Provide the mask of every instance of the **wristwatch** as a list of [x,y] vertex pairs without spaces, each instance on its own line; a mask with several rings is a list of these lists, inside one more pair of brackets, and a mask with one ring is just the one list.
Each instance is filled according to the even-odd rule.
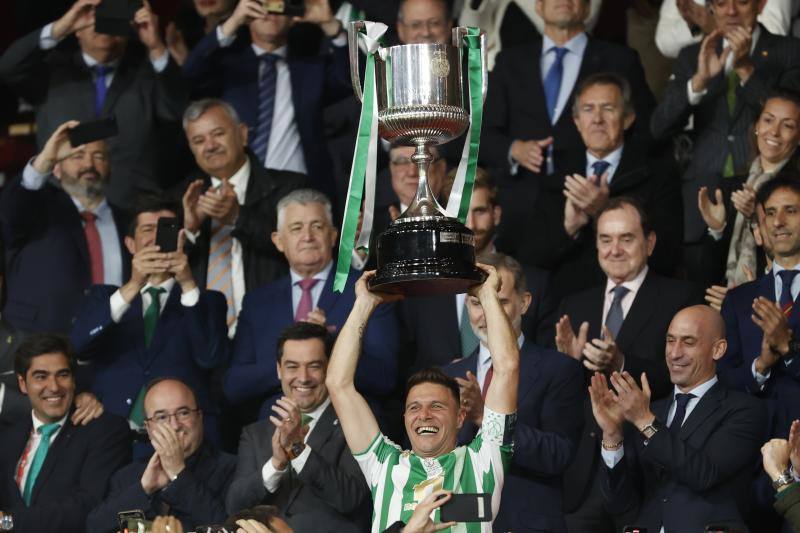
[[775,479],[772,482],[773,489],[778,490],[781,488],[794,482],[793,477],[788,467],[782,471],[780,475]]
[[657,433],[659,429],[656,425],[656,420],[654,419],[651,423],[646,425],[640,429],[640,433],[641,433],[645,440],[649,440]]
[[285,452],[289,460],[293,460],[299,456],[304,450],[306,446],[304,442],[299,441],[292,444],[287,448],[285,448]]

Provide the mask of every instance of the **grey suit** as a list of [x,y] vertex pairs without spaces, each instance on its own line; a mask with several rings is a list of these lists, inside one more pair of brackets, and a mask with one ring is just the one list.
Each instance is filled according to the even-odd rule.
[[283,511],[289,524],[299,533],[307,532],[359,532],[368,528],[370,517],[370,498],[367,484],[347,446],[332,403],[323,413],[307,438],[307,443],[312,451],[299,475],[289,467],[276,493],[269,493],[265,487],[262,478],[262,468],[272,455],[271,441],[274,430],[273,424],[268,420],[259,421],[244,428],[240,442],[236,472],[226,498],[227,511],[231,513],[260,504],[276,505]]

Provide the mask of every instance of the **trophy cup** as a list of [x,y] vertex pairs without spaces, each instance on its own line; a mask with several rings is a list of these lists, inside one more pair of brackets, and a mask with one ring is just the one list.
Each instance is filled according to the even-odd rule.
[[[372,289],[409,296],[464,293],[469,286],[483,281],[486,275],[475,266],[474,234],[439,205],[428,184],[427,171],[433,158],[427,147],[443,144],[461,135],[470,124],[470,116],[464,105],[462,73],[462,37],[466,34],[467,28],[457,27],[452,30],[452,44],[408,44],[379,49],[375,55],[375,76],[377,95],[378,129],[379,136],[393,144],[413,146],[416,150],[411,159],[418,167],[419,181],[415,198],[406,210],[377,239],[377,272],[368,285]],[[363,21],[354,21],[348,27],[352,83],[357,97],[363,101],[358,65],[358,32],[365,26]],[[482,33],[481,38],[482,95],[485,96],[486,82],[485,38]]]

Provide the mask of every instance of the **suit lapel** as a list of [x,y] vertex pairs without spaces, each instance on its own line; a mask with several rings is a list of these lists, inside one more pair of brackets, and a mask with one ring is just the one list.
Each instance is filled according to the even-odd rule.
[[335,428],[339,422],[332,404],[330,404],[323,412],[315,425],[308,438],[307,443],[312,449],[319,451],[329,439]]
[[652,304],[659,301],[659,292],[653,279],[653,272],[649,270],[641,287],[637,293],[632,305],[623,322],[616,341],[619,346],[632,346],[638,334],[648,323],[657,306]]
[[64,192],[62,197],[65,209],[69,218],[68,225],[70,235],[79,251],[85,266],[87,274],[86,278],[89,283],[91,279],[90,272],[90,261],[87,242],[82,221],[77,208],[68,194]]
[[647,168],[644,161],[637,155],[637,147],[631,145],[627,145],[623,147],[619,166],[616,171],[609,186],[610,192],[612,196],[618,196],[623,194],[626,189],[632,188],[647,180],[648,176]]
[[75,72],[79,74],[79,82],[83,89],[76,94],[78,104],[77,109],[71,110],[76,117],[95,117],[95,89],[92,72],[83,59],[81,52],[77,51],[73,56],[73,63],[75,67]]
[[52,473],[55,467],[59,462],[59,458],[63,455],[69,444],[76,428],[72,424],[69,418],[71,411],[64,424],[56,438],[50,445],[45,460],[37,477],[32,494],[31,501],[36,503],[38,495]]
[[683,424],[679,433],[681,439],[685,440],[710,416],[718,409],[725,395],[725,390],[719,381],[706,392],[692,411]]
[[[18,487],[16,483],[16,469],[32,431],[32,420],[30,415],[25,417],[24,422],[16,424],[9,429],[3,431],[3,439],[8,438],[8,449],[14,451],[13,455],[8,456],[8,461],[5,470],[2,474],[8,486],[7,493],[20,502],[22,502],[19,485]],[[14,507],[13,505],[8,507]]]
[[[335,263],[329,272],[329,273],[324,285],[323,290],[319,298],[317,307],[324,311],[327,317],[332,316],[332,312],[342,293],[335,293],[332,289],[333,282],[335,275]],[[352,282],[353,272],[351,271],[348,275],[348,284]],[[338,334],[338,331],[331,331],[330,328],[335,328],[336,327],[329,324],[328,327],[331,334]]]
[[532,389],[535,382],[539,376],[536,368],[540,360],[537,347],[527,340],[525,340],[520,351],[520,370],[519,375],[520,377],[518,391],[518,405],[522,405],[525,398]]
[[122,57],[116,70],[115,71],[103,105],[103,116],[113,115],[112,111],[117,101],[123,92],[131,86],[136,74],[136,70],[131,63],[130,50],[129,46],[129,51]]

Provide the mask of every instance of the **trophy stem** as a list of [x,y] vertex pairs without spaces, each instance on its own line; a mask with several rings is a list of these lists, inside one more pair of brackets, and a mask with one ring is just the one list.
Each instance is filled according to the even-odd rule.
[[417,165],[419,180],[416,195],[411,204],[398,220],[419,217],[445,217],[447,216],[443,209],[431,191],[427,176],[429,165],[434,160],[425,143],[420,143],[416,145],[416,150],[410,159]]

